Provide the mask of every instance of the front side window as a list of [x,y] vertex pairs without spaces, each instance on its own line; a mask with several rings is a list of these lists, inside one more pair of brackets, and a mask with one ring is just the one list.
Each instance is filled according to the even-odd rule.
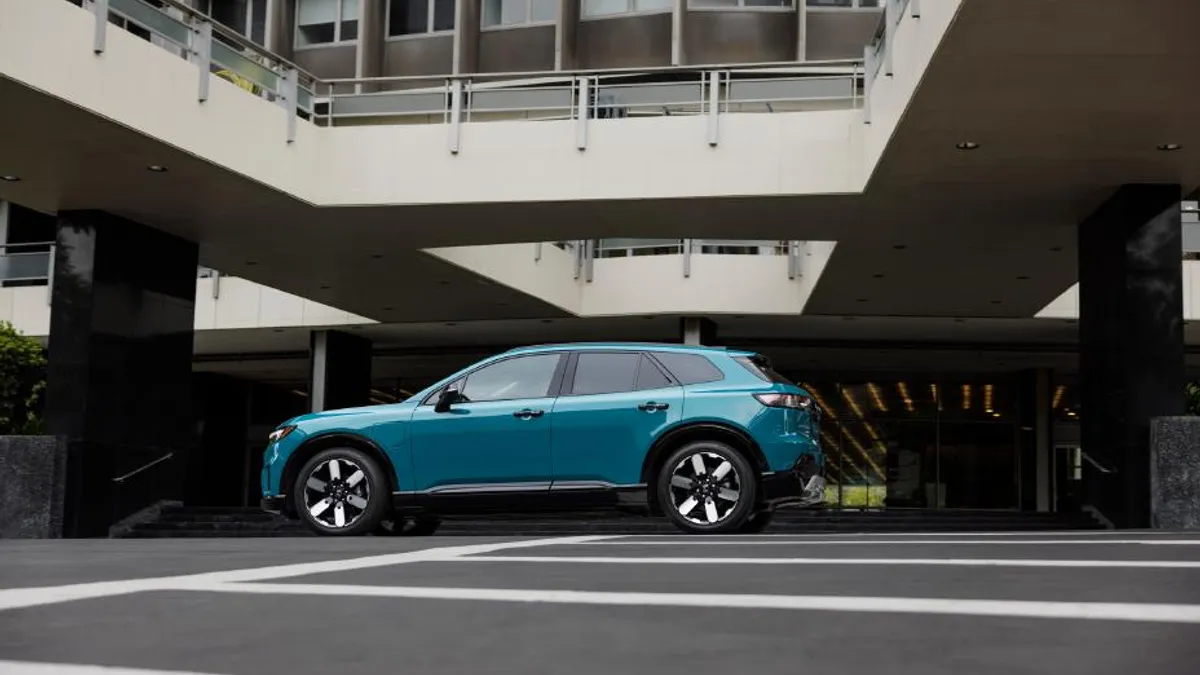
[[487,28],[491,27],[506,26],[552,22],[557,18],[558,6],[557,0],[484,0],[482,15],[482,27]]
[[[297,47],[353,41],[357,39],[358,27],[358,0],[297,0],[297,24],[296,43]],[[265,13],[263,19],[265,27]]]
[[561,355],[557,354],[540,354],[510,358],[486,366],[468,375],[460,390],[464,402],[483,402],[546,397],[549,393]]
[[581,13],[583,17],[602,17],[636,13],[663,12],[673,11],[674,0],[582,0]]
[[455,21],[455,0],[388,0],[388,36],[396,36],[415,35],[453,30]]

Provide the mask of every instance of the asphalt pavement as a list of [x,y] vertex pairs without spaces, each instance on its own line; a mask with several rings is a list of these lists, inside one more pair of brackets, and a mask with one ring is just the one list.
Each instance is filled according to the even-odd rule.
[[184,672],[235,675],[405,672],[418,674],[651,673],[662,675],[845,673],[875,672],[901,675],[1190,673],[1200,658],[1200,533],[1101,532],[846,535],[490,537],[190,540],[0,541],[0,673],[143,674]]

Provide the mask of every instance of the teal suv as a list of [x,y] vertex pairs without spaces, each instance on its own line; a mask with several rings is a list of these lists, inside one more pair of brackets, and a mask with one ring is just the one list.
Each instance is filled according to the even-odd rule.
[[762,531],[779,505],[815,506],[824,502],[823,457],[819,444],[818,410],[808,393],[775,372],[763,356],[733,349],[619,343],[536,346],[512,350],[470,366],[400,403],[322,412],[289,419],[270,434],[261,477],[264,509],[299,519],[322,535],[430,534],[445,514],[587,509],[610,506],[663,516],[688,533],[741,533]]

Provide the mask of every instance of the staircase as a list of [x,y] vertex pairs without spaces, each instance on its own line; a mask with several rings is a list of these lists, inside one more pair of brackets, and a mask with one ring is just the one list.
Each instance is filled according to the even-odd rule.
[[[780,510],[767,532],[771,534],[789,534],[925,532],[1003,532],[1101,530],[1104,526],[1087,514],[1063,514],[995,511],[891,509],[876,511],[838,511]],[[495,515],[470,517],[456,516],[445,519],[437,534],[442,535],[503,535],[526,536],[595,534],[678,534],[677,530],[663,519],[601,511],[571,514]],[[133,526],[122,538],[243,537],[288,537],[313,536],[302,524],[257,509],[214,507],[167,507],[156,520]]]

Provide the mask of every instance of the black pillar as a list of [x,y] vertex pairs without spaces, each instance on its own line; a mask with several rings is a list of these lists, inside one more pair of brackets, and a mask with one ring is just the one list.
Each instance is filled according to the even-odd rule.
[[68,445],[64,515],[64,536],[106,536],[109,524],[161,499],[177,499],[181,492],[181,468],[196,439],[191,406],[191,378],[195,289],[198,249],[197,244],[100,211],[77,211],[59,213],[54,260],[45,423],[48,434],[66,437]]
[[1125,185],[1079,226],[1081,412],[1082,450],[1096,462],[1084,462],[1086,498],[1118,527],[1144,527],[1149,525],[1149,424],[1151,417],[1183,414],[1184,358],[1182,288],[1181,190],[1178,185]]
[[311,336],[310,365],[311,369],[309,397],[312,412],[366,405],[370,403],[372,346],[369,339],[339,331],[314,331]]
[[1050,465],[1053,437],[1050,388],[1052,376],[1049,371],[1042,369],[1032,369],[1019,372],[1017,376],[1017,425],[1020,509],[1027,511],[1050,511]]

